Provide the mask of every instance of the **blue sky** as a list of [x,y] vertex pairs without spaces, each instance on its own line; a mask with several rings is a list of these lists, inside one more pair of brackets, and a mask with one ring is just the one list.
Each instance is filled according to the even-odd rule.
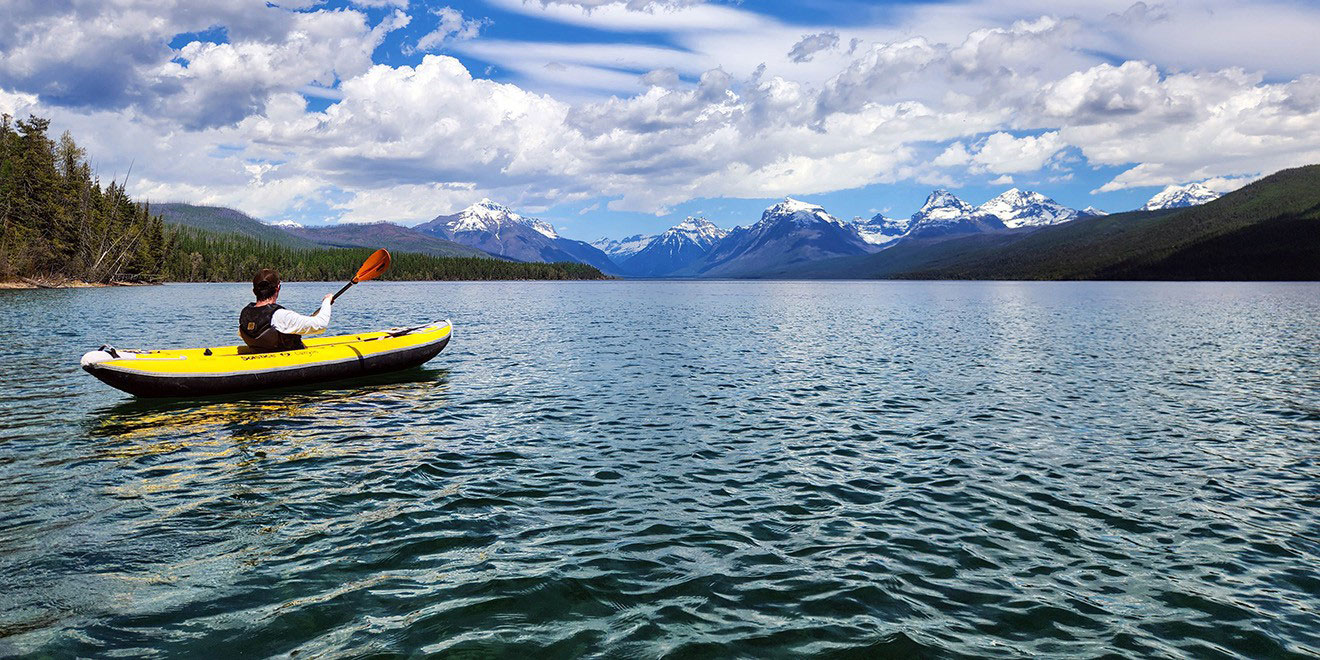
[[142,198],[233,206],[265,220],[294,220],[308,224],[388,220],[411,225],[488,197],[552,222],[566,235],[583,239],[660,231],[688,215],[704,215],[723,227],[754,222],[765,207],[786,195],[819,203],[838,217],[911,214],[934,187],[945,187],[976,205],[1010,187],[1038,190],[1069,206],[1133,209],[1167,185],[1201,182],[1225,192],[1281,168],[1320,161],[1319,6],[1287,0],[1247,4],[1226,1],[1112,2],[1013,0],[994,2],[703,2],[699,0],[487,0],[463,2],[408,0],[219,0],[204,4],[134,1],[63,6],[32,0],[0,18],[0,111],[48,116],[86,145],[103,177],[132,173],[129,190]]

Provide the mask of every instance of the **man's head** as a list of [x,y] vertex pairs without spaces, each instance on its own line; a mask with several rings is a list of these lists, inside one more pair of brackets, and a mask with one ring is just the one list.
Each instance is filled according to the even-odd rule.
[[281,282],[279,274],[275,269],[264,268],[257,272],[253,280],[253,291],[257,301],[261,301],[272,298],[278,294]]

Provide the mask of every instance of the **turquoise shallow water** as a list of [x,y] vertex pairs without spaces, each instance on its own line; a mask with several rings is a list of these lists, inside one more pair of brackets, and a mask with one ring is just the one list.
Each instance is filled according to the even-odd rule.
[[[348,332],[450,317],[457,328],[450,348],[422,369],[364,383],[203,402],[137,402],[80,372],[76,359],[106,340],[124,348],[229,343],[243,285],[189,285],[99,290],[0,292],[0,325],[9,346],[0,399],[0,655],[265,655],[780,656],[1315,656],[1320,642],[1320,284],[785,282],[372,283],[350,291],[335,311],[334,329]],[[335,285],[293,284],[281,302],[306,310]]]

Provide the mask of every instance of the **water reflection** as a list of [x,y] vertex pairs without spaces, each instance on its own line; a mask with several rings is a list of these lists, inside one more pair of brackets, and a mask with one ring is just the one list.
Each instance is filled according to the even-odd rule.
[[331,412],[340,405],[351,402],[385,405],[389,403],[404,404],[420,400],[423,393],[432,400],[438,395],[442,396],[449,386],[450,370],[420,367],[400,372],[351,380],[320,387],[310,386],[269,390],[250,394],[196,399],[128,399],[94,410],[87,419],[90,436],[126,441],[147,440],[166,435],[194,436],[212,433],[220,429],[231,429],[239,439],[251,432],[250,425],[272,423]]

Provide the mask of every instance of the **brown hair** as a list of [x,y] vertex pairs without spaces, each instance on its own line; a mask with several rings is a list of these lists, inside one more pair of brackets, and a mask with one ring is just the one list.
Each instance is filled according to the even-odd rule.
[[265,268],[257,272],[253,280],[253,291],[258,301],[267,299],[274,295],[280,284],[280,278],[279,274],[275,269]]

